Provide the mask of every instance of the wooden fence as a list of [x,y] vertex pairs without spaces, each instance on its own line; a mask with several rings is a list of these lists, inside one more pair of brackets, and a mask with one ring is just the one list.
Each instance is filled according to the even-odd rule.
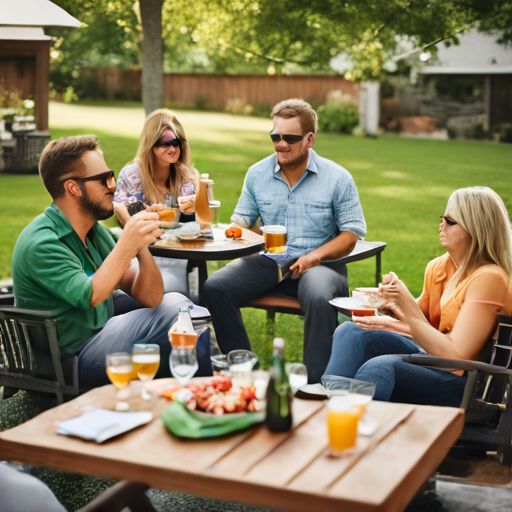
[[[324,103],[329,92],[335,90],[339,90],[354,97],[355,102],[359,100],[360,83],[350,82],[339,76],[294,75],[290,76],[247,75],[164,74],[164,100],[175,106],[223,109],[230,100],[237,99],[254,106],[270,107],[282,100],[296,97],[304,99],[316,106]],[[85,70],[81,73],[80,80],[83,95],[94,98],[141,100],[141,72],[137,69],[98,68]]]

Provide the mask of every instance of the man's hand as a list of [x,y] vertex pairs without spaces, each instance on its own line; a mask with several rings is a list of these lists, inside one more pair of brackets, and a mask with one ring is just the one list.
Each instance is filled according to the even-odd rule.
[[157,213],[153,212],[141,211],[130,218],[126,223],[122,234],[119,241],[123,248],[134,257],[143,249],[155,241],[157,237],[164,233],[160,228],[161,222]]
[[301,275],[309,269],[318,265],[321,263],[321,259],[319,255],[314,251],[302,256],[290,267],[290,271],[294,272],[295,270],[299,276]]

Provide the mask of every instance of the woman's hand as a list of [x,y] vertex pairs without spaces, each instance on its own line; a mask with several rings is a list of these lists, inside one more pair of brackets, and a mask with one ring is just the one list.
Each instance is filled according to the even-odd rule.
[[379,286],[379,291],[385,300],[386,300],[390,303],[395,303],[402,311],[413,302],[416,306],[416,301],[405,285],[397,276],[394,272],[391,272],[384,277],[383,281]]
[[178,202],[180,210],[184,213],[189,214],[194,213],[195,209],[195,204],[196,196],[197,195],[194,194],[186,196],[181,196],[178,198]]
[[401,334],[410,334],[410,330],[407,324],[401,321],[395,319],[389,316],[352,316],[352,321],[360,328],[369,331],[380,331],[397,332]]

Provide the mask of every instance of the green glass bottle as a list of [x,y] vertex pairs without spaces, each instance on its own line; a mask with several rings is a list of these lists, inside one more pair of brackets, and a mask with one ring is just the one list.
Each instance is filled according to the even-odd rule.
[[291,404],[293,395],[285,369],[284,354],[284,347],[285,341],[281,338],[275,338],[273,344],[273,350],[272,367],[270,371],[270,377],[266,394],[267,407],[266,414],[266,423],[269,430],[273,432],[282,432],[290,430],[292,425],[292,415]]

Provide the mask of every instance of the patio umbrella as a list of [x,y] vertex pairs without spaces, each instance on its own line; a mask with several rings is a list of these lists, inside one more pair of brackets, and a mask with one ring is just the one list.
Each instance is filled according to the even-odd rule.
[[35,27],[80,27],[81,22],[70,15],[64,10],[48,0],[0,0],[0,26]]

